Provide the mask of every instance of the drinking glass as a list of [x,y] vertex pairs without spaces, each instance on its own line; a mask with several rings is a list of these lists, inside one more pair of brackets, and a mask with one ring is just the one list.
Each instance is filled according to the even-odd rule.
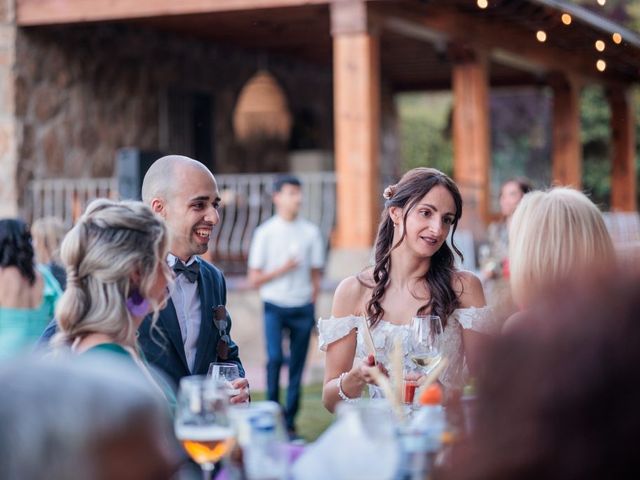
[[212,362],[209,367],[208,376],[222,383],[225,387],[226,394],[231,397],[240,394],[240,389],[233,388],[232,382],[240,377],[238,365],[234,363],[224,363]]
[[270,401],[258,401],[242,406],[231,406],[230,411],[231,420],[237,435],[237,443],[242,452],[242,463],[241,467],[246,480],[281,480],[287,478],[289,458],[289,453],[287,445],[288,439],[281,408],[278,403]]
[[231,426],[228,411],[228,400],[223,388],[216,380],[202,376],[190,376],[181,379],[179,388],[176,414],[174,426],[176,435],[191,458],[200,465],[205,480],[210,479],[215,463],[228,453],[234,444],[234,432]]
[[442,359],[441,344],[443,330],[442,323],[439,316],[433,315],[419,315],[412,317],[411,325],[411,348],[410,357],[412,361],[425,375],[432,371]]
[[396,431],[397,423],[388,401],[384,399],[362,399],[357,402],[350,403],[340,402],[337,407],[337,421],[343,427],[342,435],[336,440],[333,469],[340,472],[340,478],[365,478],[389,480],[393,478],[398,469],[400,458]]

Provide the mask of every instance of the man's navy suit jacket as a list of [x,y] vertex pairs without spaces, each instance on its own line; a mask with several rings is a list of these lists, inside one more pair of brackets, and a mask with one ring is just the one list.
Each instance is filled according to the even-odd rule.
[[[238,364],[241,377],[245,376],[244,370],[238,355],[238,346],[228,337],[228,353],[224,359],[218,355],[218,344],[224,334],[229,335],[231,320],[226,308],[226,283],[220,269],[196,256],[200,269],[197,282],[201,305],[201,325],[196,347],[196,356],[193,371],[189,370],[186,359],[181,331],[173,302],[169,298],[167,306],[160,312],[155,328],[151,328],[151,316],[146,317],[139,329],[138,343],[147,361],[166,374],[177,386],[181,378],[188,375],[207,374],[210,363],[218,361],[230,362]],[[214,323],[215,311],[223,307],[226,317],[226,327],[222,333]],[[56,325],[54,320],[47,328],[41,338],[40,343],[46,343],[55,333]]]

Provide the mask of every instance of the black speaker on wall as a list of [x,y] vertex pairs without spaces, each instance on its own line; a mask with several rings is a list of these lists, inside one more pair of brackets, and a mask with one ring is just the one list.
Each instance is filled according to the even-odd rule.
[[121,200],[141,200],[141,189],[144,176],[151,165],[163,155],[159,152],[155,151],[146,151],[134,148],[122,148],[117,151],[116,156],[116,173],[118,180],[118,189]]

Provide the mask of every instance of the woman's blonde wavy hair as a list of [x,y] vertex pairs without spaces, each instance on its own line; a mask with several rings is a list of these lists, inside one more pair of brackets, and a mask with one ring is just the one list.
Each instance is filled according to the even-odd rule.
[[558,187],[545,191],[537,191],[526,194],[518,206],[512,218],[509,229],[509,259],[510,281],[513,297],[517,305],[525,307],[545,288],[564,280],[574,280],[589,269],[594,269],[612,267],[615,263],[615,256],[612,242],[601,213],[586,195],[574,189],[563,187]]
[[[151,303],[154,323],[162,305],[148,296],[157,278],[157,268],[160,262],[165,262],[168,246],[168,234],[163,221],[141,202],[127,201],[117,202],[101,199],[92,202],[74,227],[66,236],[61,246],[61,259],[67,270],[67,288],[57,305],[56,314],[59,330],[53,340],[56,345],[70,345],[75,339],[91,333],[101,333],[111,336],[117,343],[129,346],[135,346],[137,328],[126,305],[126,300],[135,289]],[[131,279],[135,272],[140,275],[140,284],[133,285]]]

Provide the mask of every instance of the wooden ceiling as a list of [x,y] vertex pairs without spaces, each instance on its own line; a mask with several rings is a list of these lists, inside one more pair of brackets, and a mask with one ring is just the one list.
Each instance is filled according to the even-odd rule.
[[[559,70],[567,70],[595,81],[637,82],[640,74],[640,48],[630,44],[614,45],[603,31],[575,20],[569,28],[560,21],[560,11],[543,4],[545,0],[492,0],[488,9],[478,9],[475,0],[389,0],[368,2],[371,20],[380,32],[382,77],[396,91],[450,88],[452,67],[451,44],[473,45],[490,52],[490,80],[492,85],[516,85],[545,83],[546,74]],[[199,13],[157,15],[120,20],[131,25],[171,32],[221,44],[265,52],[272,52],[331,67],[332,49],[330,2],[314,1],[271,0],[269,8],[245,9]],[[607,49],[604,53],[595,52],[594,43],[601,38],[607,39]],[[535,33],[542,28],[548,34],[548,40],[543,44],[536,40]],[[607,61],[607,70],[603,73],[596,71],[595,62],[601,58]],[[200,5],[212,0],[188,1]],[[37,0],[19,0],[28,4]]]
[[[330,67],[332,62],[332,45],[330,12],[328,5],[308,5],[308,6],[235,12],[189,15],[132,20],[133,24],[248,49],[284,54],[310,62]],[[445,90],[450,88],[452,63],[446,45],[436,45],[424,39],[418,39],[388,30],[381,29],[381,65],[383,77],[394,91],[421,90]],[[494,86],[539,84],[542,80],[537,75],[494,62],[491,66],[491,82]]]

